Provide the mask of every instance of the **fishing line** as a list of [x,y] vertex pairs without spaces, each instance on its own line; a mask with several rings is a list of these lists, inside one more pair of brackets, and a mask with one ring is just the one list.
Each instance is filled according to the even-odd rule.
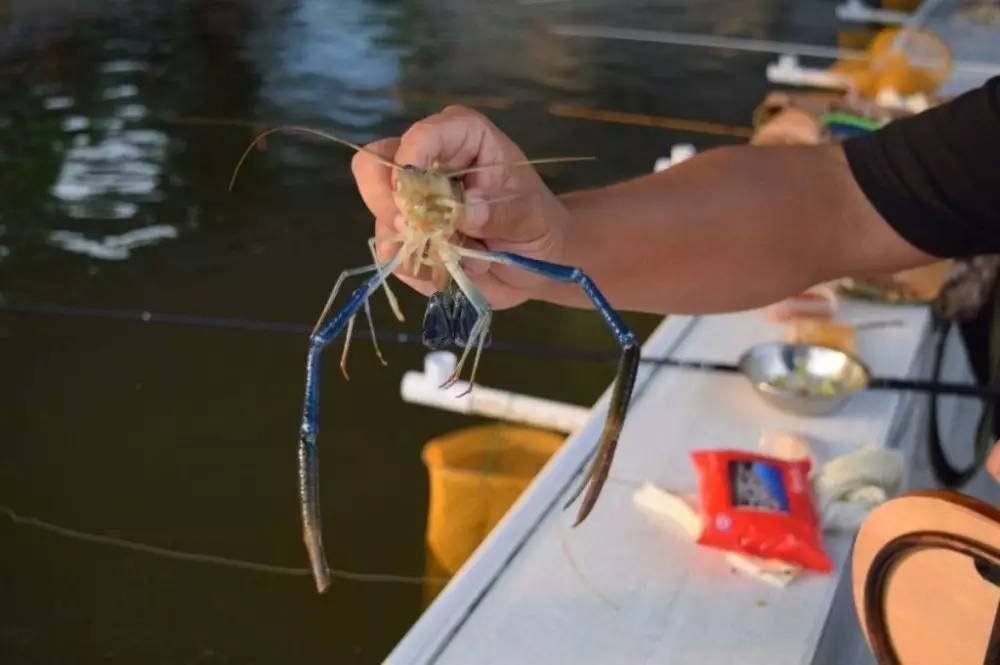
[[[211,316],[165,313],[137,310],[105,308],[79,307],[48,303],[11,303],[0,299],[0,312],[127,321],[148,323],[229,329],[241,331],[309,335],[313,329],[314,325]],[[620,356],[615,352],[497,341],[490,342],[489,350],[544,357],[553,357],[607,363],[617,363]],[[668,353],[665,357],[641,357],[638,363],[663,367],[674,367],[730,373],[738,371],[737,367],[730,364],[705,361],[677,360]],[[424,346],[422,335],[405,332],[376,332],[373,337],[377,341]],[[370,331],[362,330],[356,332],[358,337],[372,338]],[[689,325],[698,320],[696,316]]]
[[[545,110],[551,115],[564,118],[593,120],[607,123],[646,126],[696,133],[731,136],[741,138],[749,138],[753,133],[753,127],[714,122],[700,119],[630,112],[612,109],[600,109],[576,106],[571,104],[552,103],[545,106]],[[405,101],[415,101],[460,104],[476,108],[509,109],[520,101],[491,97],[457,98],[441,93],[409,91],[398,95]],[[195,126],[244,127],[257,131],[273,126],[273,123],[236,118],[187,116],[166,116],[163,121],[173,125]]]
[[[293,334],[306,336],[313,330],[313,325],[210,316],[154,312],[150,311],[110,308],[79,307],[48,303],[16,303],[0,301],[0,312],[95,319],[130,321],[139,323],[162,324],[226,329],[255,332]],[[502,342],[493,340],[489,348],[493,350],[549,357],[558,357],[612,363],[618,361],[618,354],[614,352],[595,351],[549,346]],[[423,345],[422,335],[405,332],[380,332],[376,331],[375,340],[393,343]],[[669,359],[643,358],[640,362],[659,364],[673,364]],[[358,329],[356,336],[371,338],[370,331]]]
[[[307,577],[313,575],[310,568],[277,565],[242,560],[214,555],[176,550],[101,534],[86,532],[59,525],[37,518],[19,514],[10,507],[0,504],[0,512],[7,516],[14,524],[38,529],[56,535],[71,539],[129,550],[163,558],[216,565],[255,572],[286,576]],[[350,581],[370,583],[392,583],[416,585],[432,584],[445,585],[450,578],[413,576],[382,573],[366,573],[333,568],[327,568],[332,577]]]

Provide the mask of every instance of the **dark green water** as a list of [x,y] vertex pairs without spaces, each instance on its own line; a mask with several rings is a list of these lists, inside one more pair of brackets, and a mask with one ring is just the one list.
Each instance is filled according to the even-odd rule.
[[[276,137],[252,157],[233,196],[225,182],[253,127],[210,119],[312,125],[361,142],[400,131],[460,95],[496,98],[482,109],[533,155],[596,154],[600,161],[548,171],[555,191],[598,185],[644,172],[678,140],[705,148],[737,139],[554,117],[546,106],[556,103],[747,125],[766,88],[762,73],[769,55],[555,38],[546,32],[551,24],[574,22],[833,43],[832,4],[755,0],[746,2],[664,3],[560,2],[544,3],[348,1],[81,3],[0,2],[0,291],[6,303],[42,303],[312,323],[340,269],[366,263],[370,221],[353,185],[346,150],[296,137]],[[304,336],[0,311],[0,503],[26,514],[78,529],[183,550],[292,566],[305,566],[296,505],[295,444],[303,382]],[[179,561],[59,537],[0,518],[0,663],[366,663],[381,660],[420,613],[422,590],[417,586],[339,581],[321,598],[308,580]],[[354,347],[351,382],[342,382],[332,353],[325,369],[322,428],[324,528],[332,565],[358,571],[422,575],[427,481],[418,453],[426,439],[476,421],[401,403],[397,389],[402,372],[421,365],[422,348],[387,345],[390,368],[380,368],[362,339]],[[585,404],[594,401],[611,378],[610,366],[492,353],[484,361],[479,378],[488,384]],[[612,342],[594,313],[533,304],[497,315],[494,338],[610,350]],[[109,240],[148,226],[167,237],[126,252]],[[92,258],[56,245],[92,241],[118,258]],[[422,312],[422,299],[408,292],[402,300],[412,331]],[[380,328],[398,327],[379,298],[374,307]],[[646,335],[656,320],[632,315],[636,328]]]

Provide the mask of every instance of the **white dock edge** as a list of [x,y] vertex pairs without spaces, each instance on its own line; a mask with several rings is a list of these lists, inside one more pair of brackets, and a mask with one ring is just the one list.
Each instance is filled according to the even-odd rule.
[[[722,553],[696,546],[631,505],[632,489],[647,481],[681,491],[693,488],[696,479],[687,454],[694,449],[720,447],[753,448],[761,431],[789,431],[814,436],[827,444],[827,455],[845,452],[867,443],[900,448],[911,462],[911,480],[923,485],[929,478],[922,450],[927,398],[875,390],[855,397],[834,417],[807,419],[778,412],[760,402],[742,377],[643,367],[608,485],[589,520],[576,529],[570,528],[573,512],[560,510],[564,495],[573,489],[597,439],[606,412],[608,393],[598,402],[584,428],[569,440],[389,656],[388,663],[633,663],[637,662],[785,664],[870,662],[855,623],[845,567],[851,542],[850,536],[827,537],[826,544],[836,568],[831,575],[808,574],[782,590],[733,574]],[[779,337],[780,328],[765,321],[758,311],[700,318],[676,317],[660,325],[644,347],[645,354],[732,362],[750,345]],[[841,311],[844,319],[859,322],[891,318],[904,320],[904,326],[858,333],[861,353],[876,374],[909,376],[922,371],[929,320],[926,308],[890,308],[846,302]],[[966,448],[976,421],[967,403],[957,420],[945,418],[942,427]]]

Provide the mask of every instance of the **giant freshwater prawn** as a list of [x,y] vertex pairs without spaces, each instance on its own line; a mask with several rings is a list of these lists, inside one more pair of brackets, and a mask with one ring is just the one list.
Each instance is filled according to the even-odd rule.
[[[370,265],[344,270],[337,279],[310,337],[307,357],[304,406],[298,438],[298,477],[303,536],[318,592],[328,589],[331,579],[322,540],[320,517],[318,438],[320,358],[324,348],[346,330],[340,366],[346,378],[346,360],[356,314],[362,307],[375,342],[369,299],[381,287],[394,314],[402,322],[404,318],[386,277],[399,269],[416,275],[421,268],[429,269],[436,291],[429,299],[423,322],[423,341],[429,348],[443,348],[454,344],[464,349],[454,371],[441,388],[448,388],[458,381],[470,355],[473,359],[468,383],[471,391],[484,347],[488,342],[493,309],[460,265],[464,258],[517,267],[556,281],[577,283],[592,302],[622,349],[607,418],[597,446],[596,456],[569,505],[586,489],[574,526],[583,521],[591,511],[606,481],[634,386],[639,360],[637,339],[590,278],[578,268],[525,257],[514,253],[466,248],[457,227],[465,206],[463,176],[496,167],[513,167],[589,159],[585,157],[537,159],[501,164],[481,164],[449,171],[434,162],[427,168],[398,164],[366,148],[326,132],[307,127],[285,126],[272,128],[257,135],[239,159],[230,182],[230,191],[245,160],[259,141],[276,132],[294,132],[317,136],[369,154],[395,173],[394,193],[406,226],[401,233],[370,238],[368,242],[373,261]],[[371,273],[338,310],[331,313],[337,296],[346,279]],[[398,247],[386,261],[378,261],[377,243],[391,243]],[[375,354],[385,364],[376,342]]]

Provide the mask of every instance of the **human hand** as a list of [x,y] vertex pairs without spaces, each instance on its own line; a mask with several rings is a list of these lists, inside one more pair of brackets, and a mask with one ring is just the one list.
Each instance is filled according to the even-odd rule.
[[[515,253],[532,258],[557,262],[561,260],[569,212],[542,181],[532,166],[511,166],[526,159],[523,151],[482,114],[463,107],[451,106],[440,112],[416,123],[400,137],[383,139],[370,144],[365,148],[399,164],[426,168],[436,160],[444,170],[455,170],[478,165],[505,165],[473,172],[464,176],[465,205],[457,225],[466,247]],[[391,236],[405,229],[405,225],[393,196],[393,173],[370,154],[358,151],[352,162],[352,169],[364,201],[375,217],[375,236]],[[465,259],[462,266],[495,309],[514,306],[530,298],[545,283],[543,278],[513,267]],[[398,268],[397,277],[421,293],[429,296],[435,289],[425,273],[411,274]],[[378,249],[379,260],[387,260],[396,248],[390,244],[379,244]]]

